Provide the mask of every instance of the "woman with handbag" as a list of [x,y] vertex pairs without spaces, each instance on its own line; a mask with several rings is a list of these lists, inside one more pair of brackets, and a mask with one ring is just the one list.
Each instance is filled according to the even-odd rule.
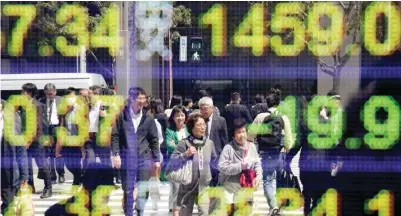
[[[178,143],[171,157],[166,173],[166,178],[171,181],[180,182],[177,199],[177,207],[180,207],[180,216],[188,216],[192,215],[193,207],[196,202],[198,209],[198,215],[203,216],[208,215],[209,207],[208,187],[212,178],[211,173],[211,168],[217,161],[217,157],[214,145],[212,141],[205,138],[206,123],[200,114],[195,113],[190,115],[186,123],[186,126],[190,135],[186,138],[178,142]],[[182,167],[173,171],[174,167]],[[171,178],[171,177],[175,173],[176,178]]]
[[[185,122],[187,118],[187,112],[183,106],[178,105],[173,108],[171,114],[168,121],[170,126],[166,130],[165,135],[168,154],[172,154],[174,151],[178,143],[182,140],[188,137],[189,135]],[[169,209],[171,209],[174,216],[179,216],[179,210],[177,207],[177,200],[179,185],[179,183],[175,182],[171,182],[171,188],[169,198]]]
[[[220,156],[218,167],[220,172],[219,183],[223,185],[225,193],[226,201],[228,205],[227,215],[234,215],[235,210],[234,205],[238,206],[240,200],[239,195],[241,190],[245,188],[251,188],[251,191],[256,191],[258,186],[262,179],[262,171],[261,162],[256,147],[253,143],[247,141],[246,121],[242,119],[235,119],[232,130],[233,140],[225,146]],[[242,212],[241,215],[250,215],[251,212]],[[250,208],[241,209],[247,211],[252,210],[252,205]],[[246,198],[250,195],[245,194]],[[252,202],[252,198],[248,201]]]

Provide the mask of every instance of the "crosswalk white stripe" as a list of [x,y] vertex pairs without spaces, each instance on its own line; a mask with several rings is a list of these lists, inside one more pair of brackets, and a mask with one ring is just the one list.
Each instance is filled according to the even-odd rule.
[[[55,192],[64,192],[61,195],[57,194],[53,195],[51,198],[45,199],[40,199],[40,193],[34,194],[32,196],[35,208],[35,215],[44,215],[45,211],[51,206],[62,200],[67,199],[72,196],[70,192],[71,186],[69,183],[64,183],[62,189]],[[152,200],[150,196],[146,205],[145,214],[146,216],[151,215],[161,215],[165,216],[169,212],[168,205],[168,200],[169,196],[170,184],[163,182],[159,184],[160,199],[157,204],[159,209],[156,211],[152,209]],[[269,208],[261,186],[254,194],[254,198],[255,202],[253,214],[257,215],[268,215]],[[111,210],[111,215],[124,215],[122,210],[122,206],[121,202],[123,197],[123,192],[121,188],[120,188],[111,192],[110,200],[108,204]],[[298,211],[284,212],[282,214],[289,215],[302,215],[302,210],[296,210]],[[197,215],[197,208],[194,208],[194,214],[192,215]]]

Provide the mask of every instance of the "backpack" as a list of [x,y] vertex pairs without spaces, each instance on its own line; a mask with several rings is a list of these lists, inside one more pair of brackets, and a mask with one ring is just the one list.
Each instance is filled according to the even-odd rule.
[[263,133],[262,134],[258,134],[256,139],[259,147],[259,151],[266,151],[274,149],[282,150],[280,149],[283,147],[284,141],[283,143],[284,139],[282,132],[284,128],[284,122],[282,118],[282,115],[268,111],[271,114],[265,118],[262,123],[262,128]]

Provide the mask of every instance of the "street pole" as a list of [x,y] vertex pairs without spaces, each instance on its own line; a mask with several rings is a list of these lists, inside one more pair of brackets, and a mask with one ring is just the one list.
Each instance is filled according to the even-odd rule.
[[172,61],[173,57],[172,48],[172,41],[170,28],[168,33],[169,41],[169,87],[170,85],[169,94],[169,101],[172,98],[173,94],[173,76]]

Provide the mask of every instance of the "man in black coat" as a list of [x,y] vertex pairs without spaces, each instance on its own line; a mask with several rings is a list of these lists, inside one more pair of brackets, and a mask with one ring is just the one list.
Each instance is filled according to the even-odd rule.
[[[200,113],[205,120],[206,124],[206,130],[205,134],[207,138],[213,141],[217,155],[219,157],[225,144],[229,143],[228,139],[228,135],[227,126],[225,118],[218,115],[214,113],[214,109],[213,100],[209,97],[204,97],[199,100]],[[212,180],[211,184],[215,187],[218,183],[218,170],[212,170]]]
[[[2,202],[1,207],[1,213],[5,215],[7,208],[12,202],[15,196],[21,185],[25,185],[27,183],[29,174],[28,173],[28,168],[27,151],[25,146],[17,146],[16,143],[12,143],[13,139],[6,138],[3,133],[1,141],[1,198]],[[17,136],[18,135],[22,134],[21,116],[20,116],[19,112],[15,112],[14,130]],[[3,108],[6,102],[2,101]]]
[[47,135],[53,137],[52,142],[49,143],[50,146],[46,147],[47,153],[47,157],[50,157],[50,161],[51,181],[57,181],[56,170],[59,177],[59,182],[63,184],[65,180],[64,175],[65,173],[64,168],[64,164],[56,163],[55,167],[55,145],[57,141],[57,137],[56,135],[55,128],[59,126],[59,119],[57,107],[58,107],[60,103],[62,98],[59,96],[57,96],[57,91],[56,87],[53,83],[49,83],[44,86],[44,90],[46,97],[42,98],[39,100],[44,106],[44,117],[45,123],[43,132]]
[[[223,115],[227,122],[227,127],[228,131],[232,131],[235,119],[243,119],[248,123],[252,123],[253,120],[247,107],[241,104],[240,105],[241,98],[239,93],[235,92],[231,94],[231,103],[224,108],[224,110]],[[231,141],[233,140],[232,136],[229,136],[228,138],[230,142]]]
[[[43,126],[45,123],[44,118],[45,120],[43,109],[44,111],[44,105],[35,99],[37,92],[37,86],[31,83],[27,83],[22,86],[22,95],[26,95],[30,98],[32,103],[36,104],[36,123],[37,131],[36,135],[32,140],[27,143],[28,155],[28,161],[29,177],[28,184],[33,187],[33,191],[35,192],[33,177],[32,159],[34,158],[39,168],[39,172],[43,175],[40,177],[44,179],[45,188],[42,193],[41,198],[47,198],[52,196],[52,187],[50,173],[50,167],[48,162],[46,159],[44,144],[40,142],[40,138],[43,133]],[[22,124],[23,132],[25,129],[25,125],[31,122],[26,122],[26,112],[24,109],[20,109],[21,116],[22,120]]]
[[156,168],[160,168],[160,152],[157,128],[153,117],[146,112],[143,108],[146,101],[146,93],[141,87],[132,87],[129,91],[129,100],[127,105],[124,109],[121,116],[112,133],[112,145],[113,163],[116,168],[121,168],[122,185],[124,192],[124,213],[129,216],[133,215],[133,191],[136,186],[138,189],[136,204],[136,209],[137,215],[143,215],[148,197],[148,183],[151,176],[152,165]]
[[211,139],[214,143],[216,150],[216,152],[219,156],[223,149],[224,145],[228,143],[228,137],[227,126],[225,118],[220,116],[215,113],[214,112],[213,100],[209,97],[204,97],[199,101],[200,113],[207,123],[206,134],[207,138]]
[[257,94],[255,97],[255,105],[252,106],[250,110],[251,115],[254,120],[258,114],[267,112],[268,108],[266,103],[265,100],[264,96],[261,94]]

